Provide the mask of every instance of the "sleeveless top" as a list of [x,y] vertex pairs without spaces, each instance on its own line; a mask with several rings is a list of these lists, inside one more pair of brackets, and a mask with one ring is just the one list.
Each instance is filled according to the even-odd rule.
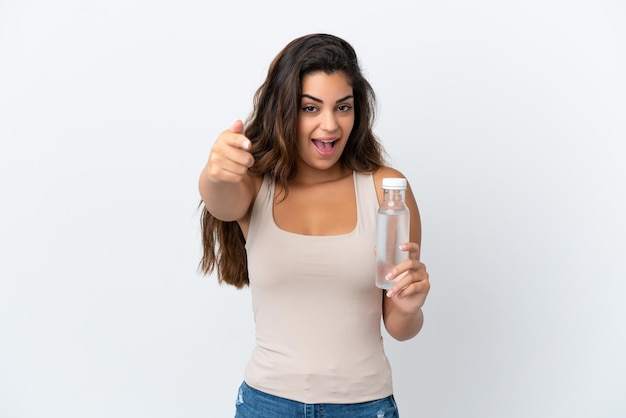
[[274,221],[273,208],[275,184],[266,176],[253,205],[246,244],[251,296],[256,330],[256,343],[245,371],[245,381],[251,387],[273,395],[305,403],[357,403],[383,398],[392,394],[392,381],[390,365],[384,351],[381,330],[382,304],[383,292],[375,286],[375,260],[374,251],[378,202],[372,174],[353,173],[357,206],[357,223],[355,229],[347,234],[328,236],[313,236],[296,234],[280,229]]

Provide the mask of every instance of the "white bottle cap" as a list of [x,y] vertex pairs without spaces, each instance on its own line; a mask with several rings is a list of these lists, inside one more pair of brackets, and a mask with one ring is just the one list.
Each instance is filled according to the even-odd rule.
[[406,189],[407,185],[407,182],[405,178],[383,178],[382,185],[383,188],[386,189],[398,190],[402,190]]

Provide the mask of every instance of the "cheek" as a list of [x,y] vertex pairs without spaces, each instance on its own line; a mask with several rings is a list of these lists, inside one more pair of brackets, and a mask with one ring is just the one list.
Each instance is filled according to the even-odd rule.
[[297,122],[297,132],[298,138],[305,137],[309,135],[310,127],[309,128],[310,123],[307,123],[307,120],[303,118],[299,118]]
[[308,133],[305,126],[299,125],[297,131],[297,141],[300,142],[306,141],[308,138]]
[[345,132],[346,137],[348,137],[353,129],[354,129],[354,122],[355,124],[354,118],[350,118],[349,120],[346,120],[344,126],[343,124],[343,128]]

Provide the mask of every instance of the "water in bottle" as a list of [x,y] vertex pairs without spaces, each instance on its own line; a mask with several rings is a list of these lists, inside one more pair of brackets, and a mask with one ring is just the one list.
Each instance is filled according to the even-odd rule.
[[383,289],[390,289],[400,278],[390,281],[385,278],[390,269],[404,260],[408,257],[408,253],[399,249],[399,245],[409,242],[410,220],[410,214],[405,202],[406,178],[383,178],[384,198],[377,215],[376,273],[376,286]]

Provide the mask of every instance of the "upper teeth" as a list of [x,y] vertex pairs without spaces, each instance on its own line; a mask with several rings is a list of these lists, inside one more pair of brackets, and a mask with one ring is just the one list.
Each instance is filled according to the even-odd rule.
[[322,143],[330,143],[334,142],[334,140],[321,140]]

